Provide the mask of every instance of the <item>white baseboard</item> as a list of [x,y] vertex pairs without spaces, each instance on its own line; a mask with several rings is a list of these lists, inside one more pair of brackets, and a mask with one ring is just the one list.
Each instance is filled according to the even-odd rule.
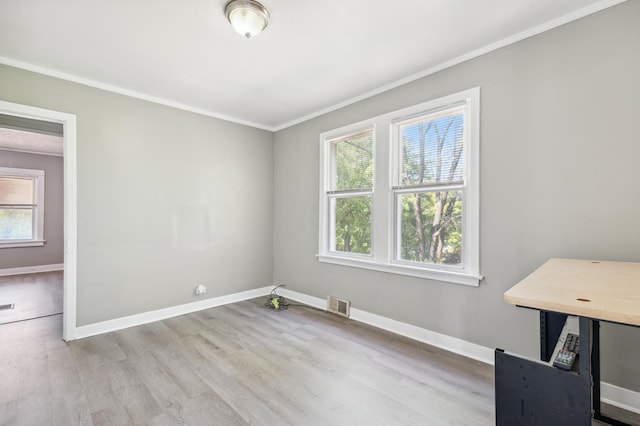
[[[350,318],[357,321],[421,342],[489,364],[494,364],[494,350],[489,348],[466,341],[395,320],[358,309],[351,306],[350,311]],[[287,298],[322,309],[326,309],[326,300],[319,298],[303,294],[284,288],[279,288],[278,293]]]
[[601,401],[625,410],[640,414],[640,392],[636,392],[628,389],[619,387],[608,383],[601,383]]
[[470,358],[476,360],[493,365],[494,361],[494,350],[477,344],[422,328],[367,312],[357,309],[351,308],[351,318],[358,321],[389,331],[402,336]]
[[267,295],[271,292],[272,287],[270,286],[222,296],[215,297],[199,301],[124,317],[78,327],[75,329],[75,338],[78,339],[119,330],[126,328],[145,324],[214,307],[233,303]]
[[22,267],[2,269],[0,269],[0,276],[4,276],[19,275],[35,273],[44,272],[60,271],[64,270],[64,264],[51,264],[49,265],[42,265]]
[[[357,309],[352,306],[350,310],[350,318],[357,321],[427,344],[492,365],[494,364],[494,350],[487,347],[405,323]],[[604,382],[601,382],[601,398],[602,402],[633,412],[640,413],[640,393]],[[277,292],[283,297],[321,309],[326,309],[326,300],[293,291],[280,287]]]

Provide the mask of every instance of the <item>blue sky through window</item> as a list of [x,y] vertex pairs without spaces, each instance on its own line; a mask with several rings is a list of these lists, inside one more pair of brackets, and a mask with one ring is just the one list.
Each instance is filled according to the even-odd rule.
[[461,111],[451,114],[443,115],[433,118],[426,117],[422,120],[400,125],[400,130],[402,137],[402,185],[416,185],[432,183],[444,183],[460,181],[464,179],[464,156],[463,149],[464,115]]

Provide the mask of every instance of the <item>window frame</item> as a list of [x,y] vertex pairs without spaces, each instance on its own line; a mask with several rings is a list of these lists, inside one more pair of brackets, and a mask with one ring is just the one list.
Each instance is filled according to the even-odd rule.
[[[321,215],[321,220],[324,226],[321,226],[321,236],[322,252],[335,256],[369,261],[375,251],[375,242],[373,228],[375,220],[372,207],[375,199],[375,191],[376,181],[375,177],[376,149],[376,130],[374,126],[359,126],[348,126],[340,131],[331,134],[321,145],[323,161],[323,181],[321,189],[321,202],[324,206]],[[331,181],[334,173],[335,164],[331,161],[333,156],[332,149],[332,143],[371,131],[372,142],[374,178],[371,189],[333,190]],[[335,250],[335,216],[334,207],[331,200],[342,198],[362,197],[361,196],[371,197],[371,239],[370,243],[371,253],[367,254],[350,252],[340,252]]]
[[[479,201],[480,97],[480,87],[470,89],[405,108],[319,134],[320,149],[319,252],[317,257],[320,262],[329,263],[477,287],[482,279],[479,269],[479,246],[480,240]],[[458,104],[463,104],[465,110],[464,159],[463,230],[462,265],[423,264],[398,259],[398,247],[396,235],[399,225],[396,198],[399,161],[399,141],[397,137],[397,124],[411,119],[451,108]],[[329,141],[373,127],[374,181],[372,204],[371,255],[357,255],[329,250],[329,207],[326,193],[329,183]]]
[[[44,170],[18,168],[4,167],[0,167],[0,177],[9,177],[28,178],[33,179],[33,202],[30,206],[33,212],[32,217],[32,238],[19,240],[0,240],[0,248],[14,248],[43,246],[45,242],[44,238],[45,180],[45,174]],[[9,208],[13,205],[0,205],[0,209]],[[23,208],[28,205],[19,204],[21,205],[15,205]]]

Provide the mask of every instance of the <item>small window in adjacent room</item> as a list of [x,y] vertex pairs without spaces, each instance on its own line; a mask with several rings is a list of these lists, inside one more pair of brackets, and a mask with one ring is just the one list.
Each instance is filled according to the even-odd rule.
[[0,248],[40,246],[44,245],[44,187],[45,173],[41,170],[24,169],[0,167]]
[[479,265],[479,88],[474,88],[320,134],[320,173],[320,208],[319,261],[468,285],[477,286],[481,278]]

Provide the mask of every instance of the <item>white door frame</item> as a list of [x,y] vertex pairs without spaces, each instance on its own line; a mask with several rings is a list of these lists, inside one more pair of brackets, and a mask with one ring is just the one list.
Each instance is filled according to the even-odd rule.
[[77,269],[77,163],[76,140],[76,115],[8,102],[0,101],[0,113],[63,124],[64,204],[64,285],[63,308],[63,339],[67,341],[76,340],[76,291]]

